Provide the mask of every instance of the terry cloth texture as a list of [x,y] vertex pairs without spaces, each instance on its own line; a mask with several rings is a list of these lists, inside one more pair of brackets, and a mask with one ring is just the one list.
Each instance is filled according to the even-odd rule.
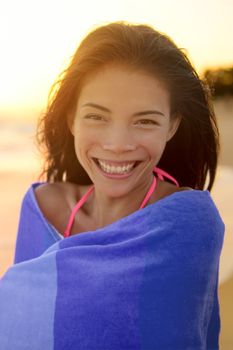
[[0,347],[5,350],[127,350],[217,350],[220,328],[218,293],[218,282],[219,262],[224,236],[224,225],[217,209],[208,191],[191,190],[177,192],[143,208],[109,225],[94,231],[85,232],[63,239],[51,224],[46,221],[39,208],[34,195],[34,188],[40,184],[34,182],[25,195],[22,205],[15,257],[15,263],[5,274],[0,281]]

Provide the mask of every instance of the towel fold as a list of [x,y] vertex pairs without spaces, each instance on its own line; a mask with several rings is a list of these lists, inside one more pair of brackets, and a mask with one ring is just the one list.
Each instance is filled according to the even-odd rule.
[[53,243],[40,255],[30,259],[16,263],[7,271],[0,281],[0,348],[6,350],[65,350],[124,350],[128,349],[153,350],[194,350],[218,349],[218,340],[220,329],[219,307],[217,290],[218,282],[219,261],[224,237],[224,225],[217,209],[208,191],[189,190],[177,192],[98,230],[80,233]]

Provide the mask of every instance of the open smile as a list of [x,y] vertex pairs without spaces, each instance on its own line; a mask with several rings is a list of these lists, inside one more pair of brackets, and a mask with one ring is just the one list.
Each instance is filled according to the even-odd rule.
[[93,158],[93,159],[95,163],[101,171],[102,173],[110,175],[128,175],[126,176],[131,175],[131,174],[136,167],[140,162],[141,161],[131,161],[119,162],[107,161],[95,158]]

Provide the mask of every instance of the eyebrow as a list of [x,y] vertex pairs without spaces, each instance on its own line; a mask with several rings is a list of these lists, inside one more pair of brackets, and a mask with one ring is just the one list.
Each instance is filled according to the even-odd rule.
[[[137,112],[132,115],[135,116],[139,116],[151,114],[155,114],[163,116],[166,116],[163,113],[157,110],[147,110],[145,111]],[[110,112],[111,114],[111,112],[112,111],[107,108],[103,106],[93,103],[87,103],[81,106],[82,107],[88,106],[93,107],[106,112]]]

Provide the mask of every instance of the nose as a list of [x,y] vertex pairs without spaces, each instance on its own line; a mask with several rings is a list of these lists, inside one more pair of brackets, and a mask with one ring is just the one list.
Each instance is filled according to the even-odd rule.
[[120,153],[128,151],[132,151],[136,149],[136,145],[130,133],[127,129],[118,127],[119,128],[114,128],[114,130],[108,130],[108,132],[105,138],[102,146],[104,150],[108,150],[116,153]]

